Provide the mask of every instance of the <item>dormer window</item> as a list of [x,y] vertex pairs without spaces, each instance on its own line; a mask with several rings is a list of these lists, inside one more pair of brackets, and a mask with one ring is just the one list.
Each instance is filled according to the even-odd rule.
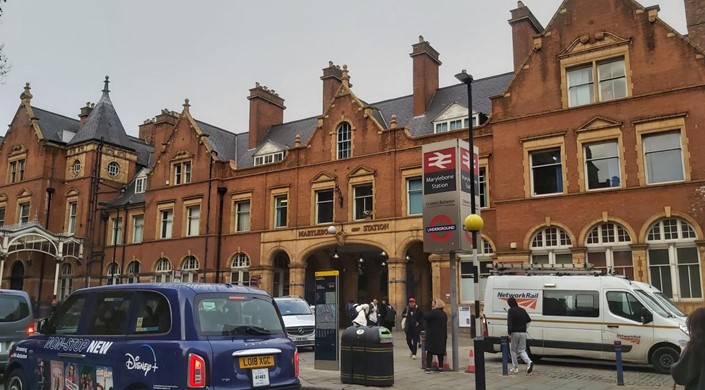
[[146,190],[146,177],[138,177],[135,181],[135,193],[144,193]]
[[[434,133],[440,133],[469,128],[468,113],[468,108],[457,103],[453,103],[434,119],[433,123],[434,129]],[[479,124],[479,113],[473,112],[472,118],[473,122],[473,128]]]
[[280,152],[272,153],[264,155],[256,156],[255,155],[254,164],[255,166],[269,164],[282,161],[284,156],[284,152],[282,151]]

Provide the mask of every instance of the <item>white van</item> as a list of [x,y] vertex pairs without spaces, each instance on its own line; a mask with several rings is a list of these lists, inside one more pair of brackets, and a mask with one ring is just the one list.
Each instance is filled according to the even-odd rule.
[[533,319],[528,328],[527,342],[532,356],[574,356],[615,361],[614,342],[621,341],[623,362],[651,364],[657,372],[668,373],[671,365],[678,360],[681,348],[689,339],[683,319],[675,317],[659,303],[651,291],[645,291],[646,284],[630,281],[622,277],[610,275],[560,274],[544,272],[539,274],[519,275],[493,275],[488,278],[484,301],[488,335],[487,348],[489,352],[500,352],[500,337],[507,335],[507,298],[514,297]]

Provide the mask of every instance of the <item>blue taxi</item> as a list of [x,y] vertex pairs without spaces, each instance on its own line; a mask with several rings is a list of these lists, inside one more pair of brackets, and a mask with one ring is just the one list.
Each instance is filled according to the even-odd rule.
[[40,389],[103,390],[116,389],[132,390],[205,389],[301,389],[298,375],[299,357],[296,346],[287,336],[279,311],[271,296],[263,290],[225,284],[168,284],[134,284],[93,287],[77,290],[57,310],[51,318],[40,320],[36,334],[11,346],[5,374],[5,388],[9,390]]

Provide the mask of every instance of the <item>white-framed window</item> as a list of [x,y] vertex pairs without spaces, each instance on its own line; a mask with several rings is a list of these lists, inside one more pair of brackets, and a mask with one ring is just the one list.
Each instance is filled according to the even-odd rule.
[[611,222],[596,225],[587,235],[585,245],[587,249],[587,261],[597,269],[603,270],[609,274],[618,274],[627,276],[630,280],[634,280],[634,271],[631,247],[631,238],[627,230],[619,224]]
[[[475,267],[473,261],[472,255],[460,255],[460,286],[461,302],[470,303],[475,300],[474,281]],[[480,292],[485,291],[487,279],[493,266],[492,256],[494,251],[491,243],[478,235],[478,259],[480,267],[480,275],[479,284]],[[484,298],[481,292],[479,300],[483,300]]]
[[122,232],[123,230],[122,217],[116,217],[111,219],[111,227],[112,225],[111,234],[111,245],[119,245],[123,243],[123,236]]
[[169,260],[165,258],[161,258],[156,261],[155,268],[154,283],[164,283],[171,282],[173,274],[172,273],[172,268],[171,264]]
[[[467,117],[462,118],[456,118],[439,122],[434,122],[434,133],[439,133],[463,129],[467,129],[469,127],[468,124],[469,122]],[[473,123],[473,127],[478,126],[479,120],[479,114],[474,114],[472,117]]]
[[235,203],[235,213],[236,211],[235,219],[236,223],[235,230],[238,232],[243,232],[250,231],[251,214],[250,211],[250,200],[243,200]]
[[19,211],[19,221],[17,221],[21,224],[25,224],[29,222],[30,210],[30,203],[28,202],[22,202],[24,203],[20,203],[18,207]]
[[187,225],[186,236],[195,236],[200,234],[200,205],[196,205],[194,206],[190,206],[186,208],[187,220]]
[[182,161],[184,162],[173,163],[174,181],[174,185],[185,184],[191,182],[191,161]]
[[[612,100],[627,97],[628,93],[626,71],[624,58],[619,58],[590,63],[586,65],[582,65],[567,69],[567,74],[568,96],[569,107],[574,107],[592,103]],[[596,84],[594,80],[598,80]]]
[[584,146],[586,185],[588,190],[601,189],[621,186],[620,167],[620,160],[617,140],[609,140],[586,144]]
[[571,239],[563,229],[555,227],[547,227],[537,232],[532,239],[530,247],[531,251],[531,264],[573,264],[571,251],[572,245]]
[[107,276],[107,284],[110,285],[117,284],[121,284],[121,278],[120,280],[121,274],[119,264],[118,264],[114,261],[108,265]]
[[650,283],[675,301],[694,299],[703,299],[702,289],[700,257],[695,243],[697,236],[692,226],[685,220],[678,218],[665,218],[654,223],[649,229],[647,235],[647,256],[649,267]]
[[81,161],[77,159],[73,161],[72,166],[72,173],[74,176],[78,176],[80,174],[81,170]]
[[236,253],[233,257],[231,264],[231,279],[230,283],[234,285],[238,285],[249,286],[249,273],[250,259],[246,254],[242,253]]
[[560,148],[535,151],[530,152],[531,171],[532,191],[533,195],[545,195],[563,193],[563,178],[561,152]]
[[134,215],[132,218],[132,227],[133,225],[132,234],[132,243],[140,243],[143,241],[144,227],[144,214]]
[[334,193],[333,189],[327,189],[325,190],[316,191],[316,224],[320,224],[333,222],[334,200],[333,202]]
[[139,177],[135,179],[135,193],[142,193],[146,192],[147,182],[147,178],[145,177]]
[[338,127],[336,132],[337,140],[337,158],[338,160],[350,158],[351,156],[351,133],[351,125],[346,122],[342,122]]
[[198,273],[200,265],[197,259],[193,256],[188,256],[184,258],[182,265],[182,282],[187,283],[198,283]]
[[681,140],[681,136],[679,131],[671,131],[666,132],[647,134],[643,135],[643,141],[644,159],[646,174],[646,180],[647,184],[682,181],[684,180],[683,155]]
[[486,167],[479,167],[478,183],[479,185],[479,195],[480,201],[479,208],[485,208],[489,207],[489,202],[487,188],[487,182]]
[[24,180],[26,161],[23,157],[22,159],[16,159],[10,162],[9,167],[8,183],[14,183],[19,182]]
[[61,266],[60,277],[60,287],[57,299],[63,302],[70,295],[72,291],[73,273],[73,268],[71,264],[66,263]]
[[120,173],[120,164],[115,161],[111,161],[107,166],[107,171],[109,176],[113,177],[117,177]]
[[173,219],[173,209],[164,209],[160,211],[160,238],[167,239],[172,237]]
[[280,150],[280,152],[273,153],[257,156],[255,156],[254,161],[254,165],[262,165],[269,164],[282,161],[284,156],[284,152]]
[[362,220],[368,217],[373,215],[373,188],[372,184],[355,185],[353,189],[354,195],[354,220]]
[[288,195],[278,195],[274,197],[275,217],[274,222],[275,228],[280,228],[287,227],[288,209]]
[[128,264],[127,271],[127,283],[131,284],[132,283],[139,283],[140,265],[139,261],[135,260],[133,260]]
[[68,203],[68,214],[67,229],[67,233],[72,234],[74,234],[76,230],[77,205],[77,201],[72,201]]
[[3,206],[0,206],[0,226],[4,226],[5,222],[5,218],[6,208],[3,204]]
[[422,179],[418,177],[407,179],[407,215],[419,215],[423,213],[423,194]]

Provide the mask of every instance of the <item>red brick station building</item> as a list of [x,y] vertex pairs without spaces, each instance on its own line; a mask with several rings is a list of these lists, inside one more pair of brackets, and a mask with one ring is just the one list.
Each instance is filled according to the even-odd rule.
[[[411,48],[413,94],[372,103],[354,93],[349,69],[329,63],[322,71],[322,111],[311,117],[284,121],[285,101],[273,90],[257,83],[249,92],[250,117],[248,131],[230,131],[198,119],[198,106],[185,101],[180,111],[164,110],[139,126],[139,138],[128,135],[110,98],[107,76],[100,99],[81,108],[77,119],[33,106],[29,83],[21,93],[19,107],[0,145],[0,287],[27,290],[43,314],[55,296],[60,301],[76,288],[113,283],[168,282],[219,282],[257,286],[277,295],[300,295],[312,301],[315,271],[339,269],[341,301],[362,301],[385,296],[399,309],[411,295],[425,308],[433,297],[450,297],[449,257],[423,252],[421,145],[449,139],[468,139],[467,85],[439,86],[440,55],[422,36]],[[481,213],[485,223],[479,253],[483,277],[494,263],[592,265],[655,285],[687,312],[703,304],[703,260],[705,256],[705,7],[701,0],[685,0],[689,35],[683,36],[659,18],[659,6],[644,7],[632,0],[565,0],[544,28],[521,2],[511,12],[514,70],[474,81],[472,115],[475,144],[479,147]],[[462,306],[474,302],[471,258],[464,255],[459,258],[458,297]]]

